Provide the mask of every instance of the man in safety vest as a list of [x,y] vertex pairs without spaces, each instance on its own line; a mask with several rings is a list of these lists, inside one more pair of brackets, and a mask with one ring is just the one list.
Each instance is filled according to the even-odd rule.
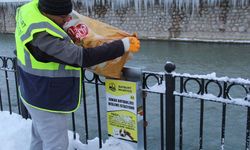
[[20,96],[31,116],[32,120],[32,136],[30,150],[67,150],[68,146],[68,140],[66,114],[73,112],[79,107],[81,94],[81,67],[88,67],[122,56],[125,51],[136,52],[140,49],[140,43],[138,39],[134,37],[129,37],[119,40],[94,48],[85,48],[75,45],[67,34],[62,28],[67,19],[69,14],[72,10],[72,4],[71,0],[34,0],[17,9],[16,22],[16,28],[15,37],[16,41],[17,57],[19,80],[19,90]]

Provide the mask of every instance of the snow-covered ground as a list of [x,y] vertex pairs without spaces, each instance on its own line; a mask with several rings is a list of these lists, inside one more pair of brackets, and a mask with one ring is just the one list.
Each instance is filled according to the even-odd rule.
[[[29,149],[29,145],[31,138],[31,121],[29,118],[28,120],[24,119],[19,115],[13,113],[11,116],[10,113],[6,111],[0,111],[0,150],[27,150]],[[69,137],[69,149],[67,150],[99,150],[99,139],[97,138],[90,140],[88,145],[84,144],[79,141],[79,135],[77,135],[76,140],[73,140],[73,133],[72,131],[68,131]],[[119,140],[114,138],[110,138],[103,144],[103,148],[100,150],[133,150],[133,149],[129,144],[124,141]]]

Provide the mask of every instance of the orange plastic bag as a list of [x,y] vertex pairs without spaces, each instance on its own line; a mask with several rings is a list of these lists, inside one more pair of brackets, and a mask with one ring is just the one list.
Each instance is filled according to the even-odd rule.
[[[81,15],[75,11],[73,11],[70,15],[69,20],[65,23],[64,28],[71,37],[75,43],[82,46],[86,48],[91,48],[102,45],[103,43],[107,43],[112,41],[114,40],[121,39],[125,37],[134,36],[136,36],[136,34],[130,34],[117,28],[107,24],[91,18]],[[87,69],[99,75],[109,77],[116,78],[120,78],[122,69],[127,60],[131,58],[132,54],[128,52],[127,51],[124,55],[113,60],[108,61],[91,67]]]

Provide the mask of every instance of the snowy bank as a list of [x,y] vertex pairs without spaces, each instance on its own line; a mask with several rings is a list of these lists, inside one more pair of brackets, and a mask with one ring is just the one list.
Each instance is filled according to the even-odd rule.
[[[0,111],[0,142],[0,146],[1,144],[0,150],[27,150],[29,149],[29,145],[31,138],[31,120],[29,119],[23,119],[20,115],[13,113],[11,116],[10,113],[6,111]],[[69,139],[69,146],[68,150],[76,150],[74,149],[83,150],[99,150],[99,139],[97,138],[88,141],[88,145],[82,143],[79,139],[79,135],[77,133],[76,140],[73,139],[73,133],[72,131],[68,131]],[[100,150],[132,150],[131,146],[125,142],[120,142],[122,141],[114,138],[110,138],[104,143],[103,144],[103,148]]]

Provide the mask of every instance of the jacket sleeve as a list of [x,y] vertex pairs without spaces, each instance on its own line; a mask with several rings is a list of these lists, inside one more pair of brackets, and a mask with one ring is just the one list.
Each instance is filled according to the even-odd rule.
[[78,46],[66,40],[63,40],[59,38],[53,36],[45,32],[42,32],[35,35],[33,41],[32,41],[26,45],[30,52],[36,60],[43,62],[55,62],[67,65],[69,65],[77,67],[89,67],[106,61],[114,59],[123,55],[124,53],[124,48],[123,43],[121,40],[117,40],[107,44],[104,44],[100,46],[93,48],[84,48],[80,46]]

